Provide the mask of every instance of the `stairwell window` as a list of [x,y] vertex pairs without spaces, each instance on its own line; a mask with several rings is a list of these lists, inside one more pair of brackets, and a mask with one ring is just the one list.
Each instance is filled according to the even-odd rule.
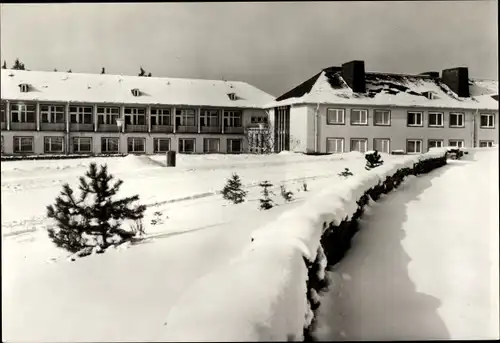
[[444,126],[443,122],[443,118],[444,114],[440,112],[429,112],[429,127],[442,127]]
[[494,128],[495,126],[495,116],[492,114],[481,114],[480,119],[480,127],[483,128]]
[[362,109],[351,109],[351,125],[368,125],[368,110]]
[[73,140],[73,153],[91,153],[92,151],[92,138],[90,137],[74,137]]
[[64,144],[63,137],[44,137],[44,152],[47,153],[62,153],[64,149]]
[[407,141],[407,154],[418,154],[422,153],[422,140],[412,139],[408,140]]
[[464,113],[451,112],[450,115],[450,127],[453,128],[463,128],[464,126]]
[[390,126],[391,124],[391,112],[388,110],[374,110],[374,125],[377,126]]
[[327,148],[327,153],[343,153],[344,151],[344,138],[327,138],[327,144],[326,142]]
[[145,148],[145,138],[135,137],[129,137],[127,140],[127,151],[130,153],[144,153],[146,149]]
[[327,124],[330,125],[344,125],[345,123],[345,110],[343,109],[338,109],[330,108],[328,109],[327,110]]
[[364,138],[354,138],[356,139],[351,139],[351,151],[357,151],[363,153],[364,153],[367,151],[367,147],[368,139]]
[[440,139],[431,139],[429,140],[428,141],[428,150],[430,150],[432,148],[442,148],[444,145],[444,140]]
[[415,127],[419,127],[423,126],[423,113],[421,112],[415,112],[411,111],[407,113],[407,126]]

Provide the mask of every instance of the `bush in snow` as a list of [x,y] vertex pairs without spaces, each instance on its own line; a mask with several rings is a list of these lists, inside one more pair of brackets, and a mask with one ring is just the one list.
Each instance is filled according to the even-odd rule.
[[75,197],[73,189],[68,184],[64,184],[61,193],[55,200],[55,204],[47,206],[47,217],[56,220],[57,227],[48,229],[49,236],[56,245],[74,253],[86,248],[98,245],[103,251],[117,240],[121,241],[133,239],[134,233],[120,228],[123,219],[136,220],[142,219],[146,208],[143,204],[132,207],[132,203],[138,201],[140,196],[136,195],[117,200],[113,199],[123,184],[123,180],[116,180],[112,185],[113,175],[109,174],[106,165],[102,165],[99,171],[95,163],[91,163],[85,177],[81,176],[79,188],[81,192],[79,198]]
[[154,218],[152,219],[151,220],[151,225],[163,224],[162,212],[158,211],[157,211],[153,213]]
[[145,235],[145,229],[144,224],[142,219],[136,219],[130,227],[131,227],[131,230],[135,237],[136,236],[141,237]]
[[259,199],[260,203],[260,209],[268,210],[269,209],[273,207],[273,201],[270,197],[270,192],[268,188],[273,186],[268,180],[262,182],[258,185],[263,188],[262,189],[261,193],[263,197]]
[[223,199],[228,200],[236,204],[244,202],[247,192],[242,189],[242,185],[241,180],[238,174],[233,173],[231,178],[227,180],[226,184],[221,192],[223,196]]
[[303,181],[302,188],[304,192],[307,192],[308,190],[308,186],[306,182],[307,181]]
[[366,163],[365,168],[366,170],[370,170],[377,167],[382,165],[384,163],[378,151],[376,150],[373,152],[365,154]]
[[286,190],[285,186],[283,185],[281,185],[280,188],[281,192],[281,196],[283,197],[286,202],[289,202],[293,200],[293,192]]
[[346,178],[350,176],[353,176],[353,173],[348,169],[350,168],[345,168],[344,171],[338,174],[340,176]]

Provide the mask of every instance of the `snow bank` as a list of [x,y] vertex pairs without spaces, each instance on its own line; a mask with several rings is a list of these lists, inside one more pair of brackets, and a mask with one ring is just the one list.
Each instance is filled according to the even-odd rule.
[[[294,210],[284,213],[274,221],[267,224],[255,231],[252,236],[252,242],[242,254],[227,265],[199,280],[184,296],[168,315],[165,326],[157,339],[164,341],[212,341],[302,340],[312,319],[310,306],[306,296],[307,291],[308,273],[302,258],[314,262],[321,247],[320,238],[329,224],[337,225],[353,216],[359,208],[357,202],[368,190],[403,168],[411,168],[419,161],[442,157],[446,154],[447,148],[438,148],[422,155],[406,156],[401,162],[387,163],[368,172],[355,175],[332,185]],[[324,277],[324,270],[318,270],[318,276]],[[321,268],[326,268],[326,263],[320,260]]]

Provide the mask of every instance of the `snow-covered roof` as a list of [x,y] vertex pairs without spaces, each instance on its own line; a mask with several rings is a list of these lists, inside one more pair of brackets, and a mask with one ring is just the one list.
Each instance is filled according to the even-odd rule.
[[[130,76],[103,74],[92,74],[38,71],[26,71],[1,69],[1,95],[2,99],[16,100],[59,101],[98,103],[183,105],[247,108],[261,108],[267,103],[273,100],[273,96],[245,82],[233,81],[193,79]],[[29,92],[20,92],[21,84],[29,84]],[[139,96],[134,96],[132,89],[139,89]],[[231,100],[229,96],[233,92],[236,96],[236,100]]]
[[[438,77],[434,77],[427,75],[410,75],[375,73],[365,73],[366,93],[354,93],[342,77],[341,69],[337,67],[331,67],[323,70],[298,86],[267,104],[266,108],[296,104],[334,104],[395,107],[419,107],[494,110],[498,111],[498,95],[498,81],[469,79],[470,98],[460,98]],[[432,93],[432,97],[428,97],[428,93]]]

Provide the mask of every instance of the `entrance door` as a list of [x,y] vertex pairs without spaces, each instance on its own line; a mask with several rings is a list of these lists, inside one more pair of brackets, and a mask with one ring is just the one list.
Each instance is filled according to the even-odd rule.
[[274,134],[274,149],[276,153],[286,150],[290,150],[290,136],[289,132],[290,128],[290,106],[284,106],[275,108]]

